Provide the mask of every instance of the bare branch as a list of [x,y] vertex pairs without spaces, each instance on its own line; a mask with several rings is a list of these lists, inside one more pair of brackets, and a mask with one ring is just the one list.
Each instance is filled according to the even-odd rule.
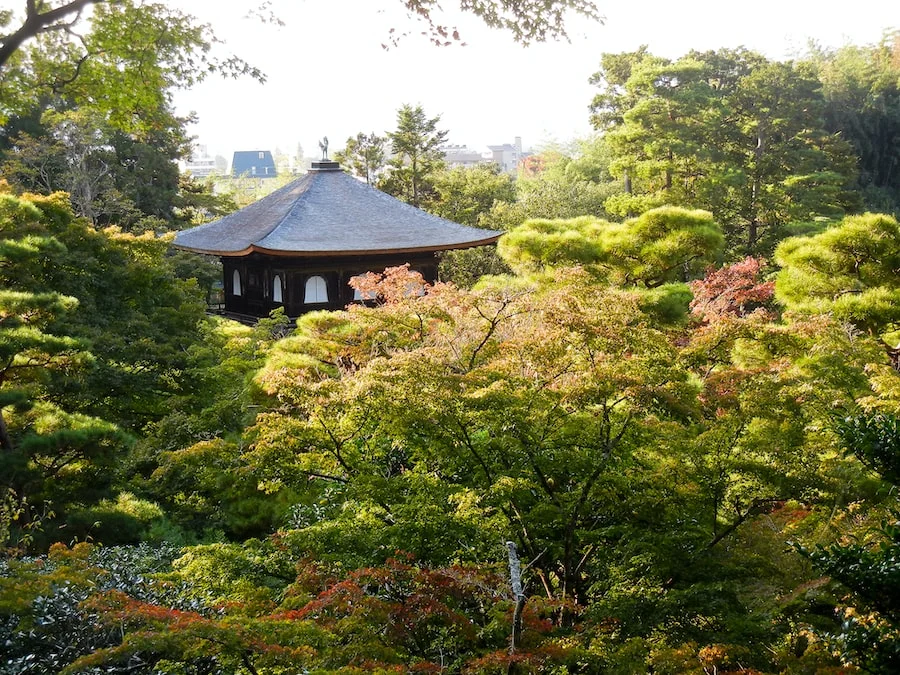
[[15,32],[2,38],[2,44],[0,44],[0,71],[12,56],[28,40],[47,30],[63,29],[72,23],[60,23],[64,18],[74,14],[79,14],[86,6],[102,2],[114,3],[118,0],[73,0],[59,7],[43,12],[39,11],[36,0],[27,0],[25,21]]

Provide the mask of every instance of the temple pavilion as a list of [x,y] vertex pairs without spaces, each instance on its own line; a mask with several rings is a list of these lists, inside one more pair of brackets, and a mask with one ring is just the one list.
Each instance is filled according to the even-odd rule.
[[314,162],[306,175],[252,204],[217,221],[178,232],[173,246],[188,251],[219,256],[224,266],[225,313],[257,318],[267,316],[274,308],[283,307],[289,317],[320,309],[339,309],[362,298],[347,283],[354,276],[407,263],[429,283],[437,280],[437,252],[493,244],[503,233],[464,226],[417,209],[355,179],[344,172],[336,161]]

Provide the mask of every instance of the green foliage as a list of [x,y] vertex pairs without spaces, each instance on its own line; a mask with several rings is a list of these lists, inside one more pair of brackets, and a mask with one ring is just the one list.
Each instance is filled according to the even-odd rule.
[[[215,37],[209,26],[195,23],[194,17],[160,3],[141,3],[125,0],[121,2],[71,2],[76,9],[92,3],[93,9],[88,30],[65,30],[67,20],[40,6],[30,7],[31,15],[21,27],[22,33],[15,32],[5,35],[0,46],[7,58],[0,65],[0,121],[5,121],[9,115],[26,111],[46,97],[56,97],[75,107],[89,107],[123,131],[140,133],[153,129],[167,109],[171,88],[190,86],[217,72],[230,76],[249,75],[261,78],[261,73],[236,57],[219,59],[210,52]],[[28,41],[15,45],[13,40],[21,37]],[[75,23],[81,18],[80,13],[73,11]]]
[[896,328],[899,319],[900,288],[896,271],[900,265],[900,227],[895,219],[887,215],[867,214],[845,218],[840,224],[812,237],[790,239],[783,242],[776,251],[775,261],[783,268],[776,282],[776,296],[789,310],[804,314],[830,314],[840,321],[847,322],[876,336]]
[[900,485],[900,419],[894,415],[883,413],[851,416],[837,422],[836,429],[845,448],[857,456],[865,465],[879,474],[886,480],[895,485]]
[[501,172],[498,166],[493,164],[483,164],[472,167],[457,167],[440,171],[433,179],[436,196],[428,205],[428,211],[457,223],[478,227],[482,218],[498,202],[509,203],[515,201],[515,184],[511,176]]
[[443,281],[450,282],[461,288],[471,288],[483,277],[487,275],[500,275],[507,274],[512,271],[499,256],[495,246],[487,246],[447,251],[441,254],[439,268],[439,278]]
[[[698,663],[720,670],[739,662],[760,672],[824,672],[838,665],[810,629],[837,630],[837,624],[817,614],[827,601],[823,585],[785,541],[810,538],[839,502],[874,492],[861,466],[842,456],[827,424],[828,410],[872,393],[865,372],[879,348],[831,323],[779,325],[739,300],[758,286],[758,267],[706,278],[702,293],[728,290],[723,310],[705,298],[704,324],[689,333],[659,318],[688,303],[684,285],[663,286],[642,294],[603,287],[585,271],[553,268],[538,287],[494,283],[472,293],[439,284],[422,297],[406,292],[414,278],[402,267],[366,281],[382,298],[381,306],[304,315],[293,334],[275,343],[261,341],[260,355],[222,370],[249,374],[266,358],[254,384],[270,398],[245,431],[219,429],[217,439],[204,438],[200,419],[173,415],[155,443],[168,443],[149,482],[161,506],[195,530],[213,524],[240,538],[240,514],[254,512],[258,534],[280,528],[269,540],[214,544],[190,549],[169,577],[198,608],[185,610],[119,593],[99,595],[86,604],[107,625],[124,626],[122,641],[82,658],[77,667],[118,667],[141,655],[156,664],[218,663],[220,667],[347,669],[369,672],[439,667],[502,673],[512,660],[524,669],[575,668],[629,672],[646,666],[686,673]],[[499,570],[506,538],[515,541],[528,565],[525,642],[512,658],[506,649],[511,607],[503,582],[447,565],[462,562]],[[233,350],[250,339],[251,329],[232,327]],[[410,550],[419,563],[397,562],[397,549]]]
[[[511,604],[497,588],[503,582],[492,574],[460,566],[432,569],[393,558],[383,565],[342,574],[307,560],[302,562],[292,583],[282,592],[279,601],[223,605],[215,612],[204,611],[203,606],[173,608],[146,597],[133,597],[115,588],[89,598],[82,606],[100,616],[103,624],[120,630],[119,642],[78,658],[61,672],[110,671],[124,667],[141,672],[156,672],[160,669],[206,669],[230,672],[293,672],[299,667],[308,672],[386,673],[399,672],[436,672],[446,668],[456,672],[492,673],[518,663],[525,669],[561,667],[587,655],[558,637],[546,618],[555,607],[538,599],[528,603],[524,617],[527,638],[516,655],[509,655],[504,645],[506,616]],[[223,558],[224,570],[233,574],[247,562]],[[186,556],[175,563],[175,567],[197,567]]]
[[650,317],[654,323],[658,323],[662,325],[667,325],[683,323],[687,319],[689,307],[693,297],[691,289],[686,283],[669,283],[650,289],[637,295],[640,309]]
[[724,240],[720,229],[709,213],[668,207],[652,210],[622,223],[611,223],[586,217],[565,221],[532,220],[505,235],[498,244],[500,255],[517,271],[526,272],[548,267],[583,264],[603,278],[609,277],[620,285],[654,288],[671,281],[686,280],[710,264],[720,255]]
[[[116,644],[120,638],[120,631],[100,626],[98,614],[82,603],[93,593],[116,590],[147,601],[165,603],[187,608],[191,601],[179,599],[176,587],[157,585],[150,579],[153,574],[167,570],[178,550],[170,546],[151,547],[145,546],[97,548],[81,543],[69,548],[61,544],[53,546],[48,555],[37,559],[5,560],[0,563],[0,631],[4,636],[4,659],[0,666],[2,675],[19,675],[26,673],[60,672],[80,656],[89,654],[98,649]],[[135,672],[143,665],[140,658],[130,664]]]
[[897,31],[887,32],[879,44],[868,46],[847,45],[832,51],[815,51],[810,58],[817,68],[825,100],[825,123],[830,132],[838,133],[852,145],[859,162],[859,174],[858,183],[866,208],[876,211],[897,213],[900,203],[900,178],[894,168],[900,160],[897,149],[900,145],[900,62],[897,58],[900,48]]
[[[471,292],[439,284],[422,296],[407,291],[418,280],[402,267],[363,280],[380,298],[380,306],[304,315],[291,335],[278,340],[278,316],[253,329],[221,321],[191,354],[199,383],[196,412],[174,411],[141,444],[135,484],[178,526],[206,536],[271,537],[191,547],[156,590],[99,593],[80,606],[113,638],[78,653],[70,670],[138,666],[161,669],[202,667],[374,672],[450,668],[503,673],[512,661],[525,670],[560,668],[630,672],[648,665],[677,672],[742,665],[760,672],[825,672],[838,664],[810,629],[839,630],[835,622],[818,614],[830,599],[801,556],[784,546],[787,540],[814,540],[841,503],[876,493],[862,466],[841,454],[827,420],[834,405],[851,405],[872,393],[868,367],[885,359],[875,344],[826,321],[780,325],[750,305],[759,300],[759,266],[711,272],[698,288],[704,323],[688,332],[676,324],[689,300],[686,286],[666,283],[642,292],[606,287],[585,271],[557,265],[545,270],[541,285],[493,283]],[[504,540],[515,541],[526,561],[526,627],[521,650],[511,657],[506,647],[512,608],[503,580],[483,572],[502,569]],[[133,528],[163,525],[154,504],[125,495],[89,511]],[[670,233],[663,217],[634,220],[635,238]],[[711,224],[707,214],[670,213],[677,226]],[[396,561],[397,550],[409,550],[418,563]]]
[[480,224],[485,227],[508,230],[520,225],[528,219],[569,219],[582,216],[606,217],[608,212],[604,204],[621,189],[609,174],[609,147],[602,137],[579,142],[576,148],[564,151],[550,150],[528,157],[521,175],[517,178],[515,201],[495,203],[493,207],[480,217]]
[[[72,215],[65,195],[14,197],[0,194],[4,291],[1,298],[0,347],[3,353],[0,436],[9,470],[3,478],[36,506],[52,504],[60,521],[115,495],[114,485],[122,458],[134,439],[125,429],[135,431],[165,413],[173,395],[189,395],[194,384],[186,373],[188,347],[198,339],[203,307],[192,284],[175,280],[164,257],[167,244],[148,234],[138,238],[112,230],[99,232]],[[86,535],[93,521],[84,521],[77,535]],[[50,526],[42,539],[56,536]],[[66,288],[65,297],[49,289]]]
[[[845,599],[854,606],[843,608],[843,622],[839,631],[829,637],[839,649],[845,662],[859,666],[867,673],[893,673],[900,664],[900,608],[895,590],[900,579],[900,526],[897,522],[896,499],[890,522],[882,523],[873,542],[868,544],[852,544],[840,543],[803,550],[817,568],[852,591],[854,597]],[[845,448],[895,486],[900,475],[898,460],[900,456],[900,420],[894,415],[861,413],[837,421],[837,431]]]
[[[773,63],[744,50],[695,53],[670,63],[641,51],[604,57],[595,115],[605,134],[566,151],[547,150],[528,162],[517,182],[489,168],[438,170],[440,130],[419,108],[402,107],[392,140],[401,153],[386,180],[399,195],[461,223],[507,229],[498,258],[488,249],[448,254],[440,274],[474,290],[423,282],[402,266],[356,281],[378,301],[343,312],[307,313],[291,332],[282,312],[252,328],[204,318],[197,283],[209,291],[219,272],[165,253],[166,239],[96,228],[75,217],[65,195],[0,198],[0,436],[7,489],[0,511],[0,542],[21,551],[60,537],[116,542],[206,542],[183,551],[55,546],[48,558],[0,562],[0,620],[6,672],[623,672],[838,672],[841,667],[896,671],[896,521],[893,498],[871,470],[895,480],[900,381],[877,338],[896,339],[897,222],[884,215],[827,222],[855,205],[844,192],[853,162],[822,111],[859,93],[891,103],[883,52],[849,52],[816,65]],[[78,212],[134,230],[201,221],[225,209],[200,186],[171,181],[181,125],[158,100],[146,115],[157,126],[123,133],[87,100],[102,70],[88,71],[45,116],[21,116],[8,127],[5,172],[20,188],[71,188]],[[507,539],[522,551],[526,597],[522,643],[509,653],[512,610],[503,563]],[[138,37],[155,24],[152,6],[103,4],[95,39],[121,58],[113,33],[134,18]],[[777,293],[787,310],[782,320],[772,304],[773,278],[757,258],[714,269],[725,249],[766,248],[788,233],[803,235],[778,247]],[[47,37],[42,72],[51,78],[72,63],[60,38]],[[865,158],[862,171],[873,186],[885,149]],[[834,427],[834,410],[866,409]],[[90,184],[104,164],[113,167],[95,194]],[[834,80],[822,96],[817,78],[827,71]],[[37,68],[24,51],[12,66]],[[520,276],[503,278],[505,260]],[[120,84],[134,73],[108,74]]]
[[673,62],[650,55],[644,48],[632,53],[603,55],[602,69],[590,80],[602,89],[592,103],[594,125],[605,131],[613,157],[609,170],[623,181],[625,194],[607,200],[607,208],[621,215],[632,215],[664,203],[709,209],[729,234],[729,248],[753,253],[766,246],[789,221],[819,215],[836,216],[855,206],[846,188],[855,175],[851,149],[840,137],[825,131],[823,115],[824,101],[814,72],[805,64],[769,62],[759,55],[742,49],[689,54]]
[[133,494],[125,492],[119,494],[116,500],[102,500],[95,506],[70,513],[66,519],[66,532],[73,540],[88,541],[100,541],[109,546],[128,544],[135,544],[151,539],[150,532],[151,528],[163,520],[164,514],[157,504],[136,498]]
[[175,208],[189,201],[181,195],[190,194],[180,179],[176,161],[186,153],[189,145],[183,129],[187,121],[166,112],[156,128],[141,136],[126,134],[116,128],[97,110],[87,107],[59,112],[49,109],[33,111],[41,121],[26,130],[17,131],[15,122],[7,132],[8,137],[0,172],[17,190],[42,194],[64,191],[69,193],[75,213],[100,226],[117,225],[130,232],[173,229],[182,216]]
[[388,163],[389,167],[387,172],[378,182],[378,188],[416,207],[422,207],[435,197],[434,174],[444,166],[443,154],[440,149],[446,139],[447,131],[438,130],[439,116],[428,118],[421,106],[414,107],[406,103],[399,109],[397,115],[397,130],[386,134],[391,143],[393,156]]
[[361,132],[355,137],[348,137],[344,150],[335,153],[334,160],[341,163],[346,168],[350,170],[352,174],[365,179],[367,184],[374,184],[376,178],[385,165],[385,154],[384,150],[387,138],[379,136],[373,132],[369,135]]
[[598,262],[602,256],[601,233],[606,224],[589,217],[568,220],[531,220],[507,234],[498,243],[498,250],[501,256],[516,269],[523,271],[536,270],[544,266],[563,266],[575,264],[590,264]]
[[291,494],[273,500],[242,475],[239,463],[240,445],[228,439],[238,435],[256,416],[258,399],[250,379],[264,362],[266,354],[283,329],[283,314],[252,328],[221,318],[204,325],[203,339],[189,349],[186,375],[193,383],[193,393],[180,407],[149,426],[131,454],[127,469],[133,490],[160,503],[175,526],[186,532],[201,536],[264,534],[281,522],[290,506]]

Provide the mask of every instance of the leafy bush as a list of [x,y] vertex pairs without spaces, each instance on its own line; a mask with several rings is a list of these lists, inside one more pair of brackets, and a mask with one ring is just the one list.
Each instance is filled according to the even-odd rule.
[[[187,600],[179,585],[157,581],[152,575],[169,570],[180,549],[170,546],[140,546],[102,548],[83,543],[70,548],[56,543],[47,556],[0,561],[0,644],[4,644],[4,659],[0,664],[0,675],[16,675],[58,673],[80,656],[118,643],[122,632],[115,627],[101,625],[97,614],[85,608],[83,602],[93,593],[114,590],[122,591],[134,597],[163,604],[200,608],[204,605],[199,599]],[[153,672],[140,667],[140,659],[135,659],[129,672]],[[83,672],[109,672],[103,668]]]

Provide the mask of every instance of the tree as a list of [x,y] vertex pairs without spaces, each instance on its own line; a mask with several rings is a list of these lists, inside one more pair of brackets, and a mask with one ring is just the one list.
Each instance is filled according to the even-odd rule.
[[344,150],[335,153],[334,159],[344,165],[355,175],[364,178],[367,184],[373,185],[385,165],[385,146],[387,138],[379,136],[373,132],[369,134],[360,132],[355,137],[348,137]]
[[[516,183],[510,175],[501,172],[497,166],[492,164],[483,164],[470,167],[457,167],[441,170],[434,177],[436,196],[426,207],[428,211],[457,223],[483,228],[493,209],[510,206],[516,200]],[[438,274],[443,281],[450,281],[461,287],[468,288],[475,284],[482,275],[507,273],[509,269],[499,258],[494,246],[443,252]]]
[[742,78],[729,102],[722,128],[741,130],[730,146],[725,161],[725,169],[732,162],[741,168],[740,180],[727,181],[719,209],[727,223],[737,225],[746,234],[746,250],[751,253],[757,250],[761,231],[767,228],[770,233],[791,220],[810,220],[817,216],[840,216],[854,205],[845,191],[855,177],[855,163],[848,145],[840,136],[828,133],[824,126],[821,88],[812,71],[803,64],[770,63]]
[[439,116],[428,119],[421,105],[414,107],[406,103],[398,110],[396,130],[387,134],[391,142],[393,155],[388,163],[390,168],[384,177],[378,182],[378,187],[388,193],[416,207],[423,206],[435,197],[434,174],[444,166],[443,154],[440,149],[447,136],[447,131],[438,130]]
[[[76,213],[101,226],[115,224],[130,231],[175,229],[180,178],[177,162],[190,148],[184,129],[188,121],[174,115],[170,103],[172,89],[192,85],[220,67],[235,75],[240,62],[224,65],[208,54],[214,37],[208,27],[196,25],[195,19],[157,3],[96,2],[83,35],[75,36],[73,27],[43,3],[28,3],[28,26],[55,17],[53,25],[16,50],[5,68],[0,67],[0,87],[8,86],[0,116],[4,121],[2,174],[18,189],[48,194],[62,189],[70,194]],[[93,3],[67,3],[59,8],[71,10]],[[70,20],[78,22],[77,11]]]
[[900,132],[900,63],[897,57],[900,52],[900,32],[887,33],[879,44],[868,46],[849,45],[833,51],[814,50],[810,57],[822,84],[825,103],[824,116],[826,128],[833,133],[838,133],[851,144],[858,159],[859,172],[858,185],[862,189],[867,208],[885,212],[896,211],[900,205]]
[[[801,549],[813,562],[817,568],[851,591],[853,596],[844,599],[849,606],[842,608],[844,620],[838,633],[827,637],[839,649],[844,662],[861,667],[865,672],[886,674],[896,671],[900,665],[900,604],[894,591],[900,574],[900,526],[896,502],[894,498],[889,521],[881,526],[868,543],[850,544],[844,543]],[[869,411],[860,411],[836,422],[836,428],[845,448],[895,488],[900,480],[900,419],[894,415]]]
[[96,110],[87,107],[63,112],[47,110],[31,133],[14,131],[8,138],[9,148],[1,154],[0,172],[16,189],[44,194],[61,191],[69,193],[76,214],[100,226],[115,224],[129,231],[174,229],[178,218],[176,208],[183,194],[177,161],[186,151],[188,145],[183,131],[186,120],[169,116],[165,125],[148,132],[141,139],[112,128]]
[[692,281],[690,285],[693,295],[690,307],[692,313],[703,321],[722,319],[728,316],[746,317],[760,310],[768,312],[774,293],[774,282],[761,280],[761,267],[765,262],[749,257],[741,261],[718,269],[710,268],[703,279]]
[[511,176],[500,171],[498,166],[491,164],[484,164],[471,167],[457,167],[442,170],[436,173],[433,179],[436,196],[426,209],[434,214],[464,225],[478,226],[482,218],[499,202],[511,203],[516,199],[515,182]]
[[815,236],[790,238],[781,243],[776,251],[775,260],[782,268],[775,285],[776,296],[789,310],[806,315],[829,314],[875,336],[882,336],[900,326],[900,287],[897,272],[900,267],[900,227],[895,219],[886,215],[867,214],[846,218],[837,225]]
[[[165,256],[168,242],[148,233],[138,237],[115,230],[97,231],[84,220],[73,217],[66,194],[14,196],[0,193],[0,230],[2,234],[2,280],[5,291],[0,312],[2,355],[2,445],[11,470],[3,477],[36,508],[52,502],[57,517],[46,525],[48,534],[65,520],[115,494],[117,474],[137,432],[169,412],[176,397],[186,409],[199,382],[188,370],[191,345],[199,341],[204,305],[194,282],[177,280]],[[66,288],[66,296],[54,289]]]
[[[26,15],[23,24],[11,34],[5,35],[0,43],[0,69],[8,62],[14,53],[22,47],[23,43],[43,32],[52,31],[61,31],[71,27],[65,20],[72,14],[76,14],[75,21],[80,18],[80,13],[89,5],[93,4],[97,0],[74,0],[43,12],[39,10],[43,9],[33,2],[26,3]],[[12,18],[12,12],[8,12],[4,17],[4,27]]]
[[[692,192],[698,164],[709,149],[702,144],[703,115],[699,113],[710,104],[710,86],[705,77],[704,66],[694,58],[686,57],[674,63],[637,52],[633,57],[637,59],[630,67],[627,81],[620,86],[614,78],[606,87],[624,86],[625,92],[618,94],[607,93],[594,101],[595,121],[605,121],[614,155],[613,170],[622,177],[629,176],[629,192],[636,187],[635,181],[639,181],[644,191],[652,193],[676,191]],[[676,198],[666,199],[668,203],[686,204],[690,201]],[[603,103],[609,108],[604,114],[598,114]],[[595,73],[594,80],[599,82],[601,75]]]
[[12,489],[35,506],[54,503],[58,513],[73,504],[90,503],[108,495],[115,455],[126,449],[129,439],[114,423],[78,412],[72,402],[59,397],[51,383],[57,377],[70,381],[83,377],[94,361],[89,342],[73,327],[79,303],[77,299],[51,290],[55,285],[48,282],[53,268],[67,252],[63,244],[48,231],[53,220],[60,219],[65,227],[66,208],[59,196],[43,200],[22,199],[0,193],[0,266],[4,290],[0,295],[0,447],[6,468],[3,487]]
[[692,273],[697,273],[714,261],[721,252],[724,240],[720,228],[709,213],[663,206],[621,223],[612,223],[587,217],[565,220],[532,220],[511,231],[500,240],[498,247],[501,256],[516,270],[524,272],[582,263],[602,278],[608,278],[621,286],[639,285],[645,288],[654,288],[673,281],[687,281]]
[[[215,38],[209,26],[196,24],[193,17],[159,3],[136,3],[131,0],[116,0],[112,2],[72,1],[54,7],[28,0],[25,4],[25,16],[19,28],[0,38],[0,89],[3,93],[0,120],[4,121],[12,114],[26,111],[45,99],[63,100],[71,106],[89,104],[115,127],[127,131],[147,131],[158,122],[158,115],[168,107],[171,87],[189,86],[216,72],[234,76],[244,74],[262,78],[262,74],[236,56],[222,59],[209,54]],[[92,6],[89,31],[75,31],[83,9]],[[8,11],[2,16],[5,26],[14,20],[14,12]]]
[[622,215],[637,213],[664,203],[700,207],[712,212],[730,236],[729,247],[755,253],[762,245],[764,231],[778,239],[779,229],[793,220],[809,220],[818,215],[835,216],[854,206],[845,189],[854,176],[852,155],[846,143],[824,129],[821,88],[808,65],[770,62],[747,50],[691,53],[673,62],[651,56],[642,49],[635,53],[604,56],[603,69],[591,79],[603,89],[593,102],[594,124],[606,131],[615,158],[610,169],[625,181],[625,194],[606,201],[607,208]]

